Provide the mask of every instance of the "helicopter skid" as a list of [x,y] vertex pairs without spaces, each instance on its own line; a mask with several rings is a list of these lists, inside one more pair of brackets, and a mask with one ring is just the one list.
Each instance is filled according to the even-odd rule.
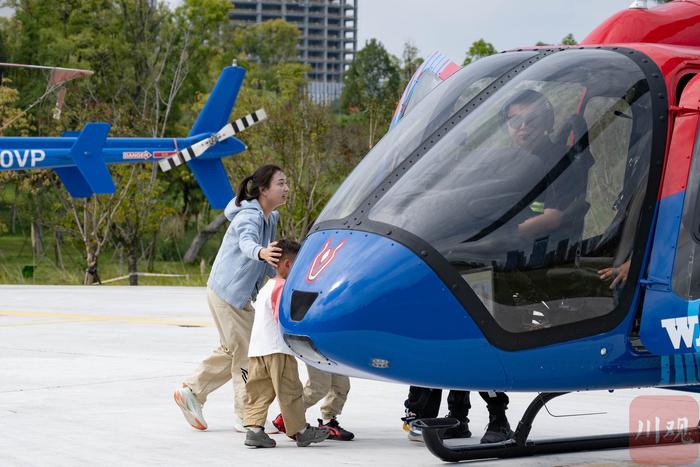
[[442,435],[446,429],[458,426],[459,422],[453,418],[442,418],[424,419],[414,422],[420,428],[425,445],[435,456],[447,462],[501,458],[510,458],[549,454],[554,454],[611,449],[647,447],[675,444],[688,444],[700,442],[700,427],[690,427],[684,430],[676,430],[642,433],[623,433],[584,437],[576,437],[540,440],[527,440],[534,418],[546,402],[565,393],[544,393],[538,395],[527,409],[512,438],[498,443],[459,446],[447,445],[443,442]]

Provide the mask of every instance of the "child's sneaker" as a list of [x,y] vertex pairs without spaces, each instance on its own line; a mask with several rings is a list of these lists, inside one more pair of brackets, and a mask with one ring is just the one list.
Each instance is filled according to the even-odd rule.
[[306,447],[313,443],[318,443],[323,441],[329,436],[329,432],[325,430],[319,428],[313,427],[307,424],[305,430],[301,433],[297,433],[294,438],[298,447]]
[[252,430],[247,430],[246,434],[246,438],[244,444],[247,446],[259,448],[273,448],[276,446],[276,442],[266,434],[264,430],[261,430],[256,432]]
[[272,423],[277,430],[282,433],[286,433],[286,428],[284,424],[284,420],[281,413],[272,421]]
[[329,431],[329,435],[328,438],[330,439],[342,441],[349,441],[354,438],[354,434],[346,430],[341,427],[336,419],[332,418],[329,422],[324,424],[322,420],[318,418],[319,428]]
[[186,387],[182,387],[175,390],[173,397],[176,403],[182,411],[188,423],[194,428],[200,430],[207,430],[207,425],[202,414],[202,405],[196,398],[190,388]]

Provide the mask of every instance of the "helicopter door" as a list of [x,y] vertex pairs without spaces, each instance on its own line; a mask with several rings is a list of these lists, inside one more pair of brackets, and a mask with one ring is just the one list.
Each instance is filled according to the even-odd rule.
[[[658,214],[646,279],[640,282],[645,289],[640,335],[642,344],[651,352],[658,355],[693,353],[700,350],[700,328],[699,321],[700,299],[700,198],[700,128],[698,124],[700,116],[700,74],[690,80],[684,90],[677,107],[671,107],[675,121],[668,152],[658,207]],[[678,355],[676,365],[685,360]]]

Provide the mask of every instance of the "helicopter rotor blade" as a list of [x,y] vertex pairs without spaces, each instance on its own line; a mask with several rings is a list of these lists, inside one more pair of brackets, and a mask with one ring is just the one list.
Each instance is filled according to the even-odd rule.
[[188,147],[167,158],[159,160],[158,163],[162,171],[166,172],[170,170],[202,155],[208,149],[218,143],[236,135],[248,128],[266,119],[267,115],[264,109],[260,109],[229,123],[222,128],[215,134]]

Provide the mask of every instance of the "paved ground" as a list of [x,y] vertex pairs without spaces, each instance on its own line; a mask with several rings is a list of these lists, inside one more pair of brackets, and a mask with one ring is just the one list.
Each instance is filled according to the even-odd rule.
[[[420,444],[407,441],[399,420],[406,388],[400,385],[355,379],[341,423],[356,433],[357,439],[349,443],[327,442],[302,450],[279,434],[277,449],[256,450],[243,447],[243,436],[232,429],[232,389],[227,386],[212,395],[204,410],[210,429],[199,433],[188,426],[172,400],[172,391],[216,344],[216,331],[210,324],[204,289],[171,287],[60,287],[0,286],[0,466],[53,466],[208,465],[212,466],[251,465],[297,466],[372,465],[444,465]],[[533,437],[576,436],[627,431],[629,403],[638,395],[663,395],[672,400],[675,394],[663,390],[578,393],[552,402],[548,407],[556,415],[602,412],[606,414],[555,418],[544,414],[533,431]],[[490,466],[515,465],[635,465],[628,450],[619,450],[478,463]],[[472,399],[471,428],[478,440],[487,421],[486,410],[478,396]],[[516,424],[533,394],[511,394],[510,423]],[[319,416],[317,407],[306,413],[309,421]],[[657,455],[665,462],[673,463],[673,454]]]

